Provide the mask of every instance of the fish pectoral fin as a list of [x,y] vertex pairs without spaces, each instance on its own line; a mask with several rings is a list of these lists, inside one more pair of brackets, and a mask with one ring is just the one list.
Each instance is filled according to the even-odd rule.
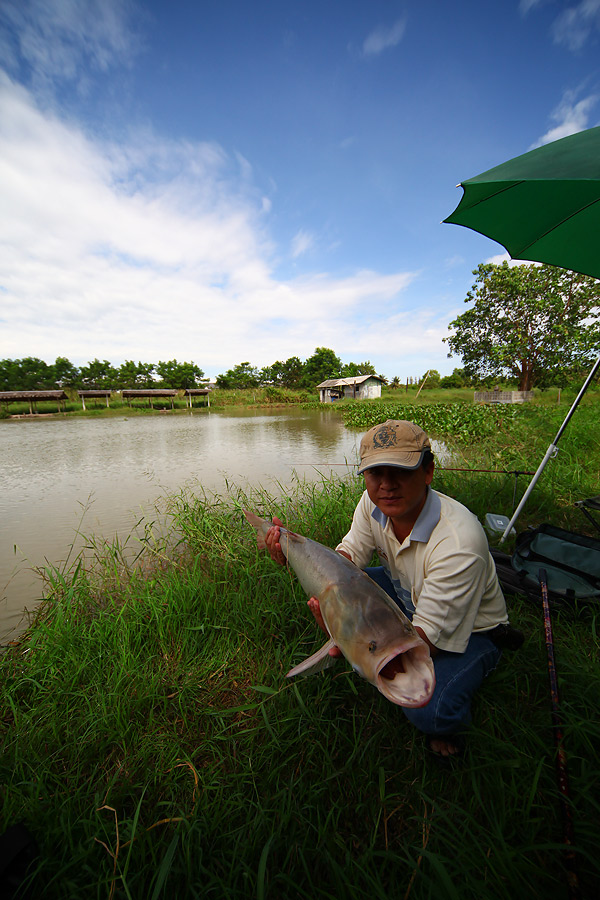
[[286,677],[293,677],[301,674],[306,676],[323,670],[335,664],[338,657],[333,657],[329,655],[329,650],[336,645],[333,640],[329,639],[323,647],[314,654],[309,657],[288,672]]

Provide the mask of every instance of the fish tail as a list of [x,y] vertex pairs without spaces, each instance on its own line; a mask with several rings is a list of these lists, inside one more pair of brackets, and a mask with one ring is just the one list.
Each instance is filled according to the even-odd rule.
[[243,510],[245,516],[249,524],[256,530],[257,536],[257,542],[258,548],[262,550],[266,548],[266,544],[264,539],[266,532],[270,526],[266,520],[247,510]]

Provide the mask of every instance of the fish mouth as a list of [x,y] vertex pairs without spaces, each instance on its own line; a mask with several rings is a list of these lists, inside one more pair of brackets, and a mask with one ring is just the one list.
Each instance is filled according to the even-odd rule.
[[377,687],[386,698],[398,705],[416,708],[426,705],[431,698],[435,685],[435,677],[433,665],[427,644],[418,638],[415,643],[394,648],[382,659],[377,670]]

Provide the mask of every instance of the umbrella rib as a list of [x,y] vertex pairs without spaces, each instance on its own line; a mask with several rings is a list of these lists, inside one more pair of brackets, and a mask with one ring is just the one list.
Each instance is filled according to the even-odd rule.
[[521,251],[525,251],[554,231],[563,225],[571,219],[585,210],[590,208],[599,202],[600,202],[600,198],[598,198],[585,205],[580,207],[558,222],[554,224],[544,232],[536,237],[534,241],[530,241],[521,248]]

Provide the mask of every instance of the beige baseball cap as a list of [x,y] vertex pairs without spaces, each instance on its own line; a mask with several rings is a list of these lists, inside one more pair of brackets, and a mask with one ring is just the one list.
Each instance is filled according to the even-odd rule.
[[386,422],[376,425],[366,432],[361,441],[360,448],[361,463],[358,469],[359,474],[376,466],[392,466],[410,469],[417,469],[421,464],[426,450],[431,450],[431,445],[427,433],[417,425],[409,421],[403,420],[387,420]]

